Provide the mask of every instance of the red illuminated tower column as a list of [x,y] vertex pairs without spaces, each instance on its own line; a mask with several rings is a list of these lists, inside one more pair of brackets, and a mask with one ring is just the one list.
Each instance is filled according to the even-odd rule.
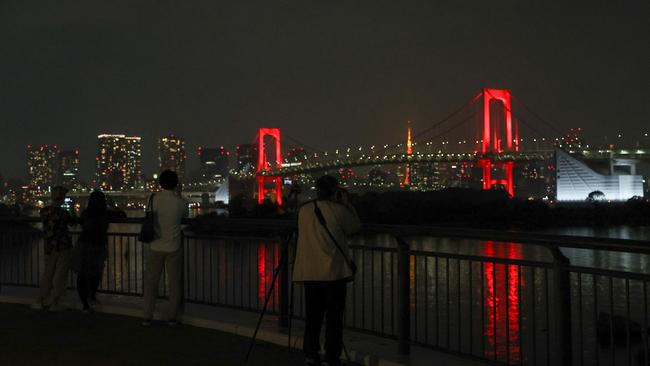
[[[260,128],[258,135],[258,154],[257,171],[258,199],[258,204],[262,204],[266,193],[271,192],[275,193],[277,205],[282,205],[281,176],[275,176],[263,175],[263,173],[271,170],[270,164],[267,161],[266,149],[264,141],[266,136],[272,137],[275,142],[275,168],[282,168],[281,142],[280,137],[280,129],[276,128]],[[273,183],[273,188],[267,190],[265,186],[267,182]]]
[[[482,150],[483,157],[479,161],[479,165],[483,170],[483,189],[490,189],[497,184],[504,185],[510,196],[514,195],[513,175],[514,161],[499,161],[495,162],[489,155],[499,154],[505,152],[517,152],[519,149],[519,140],[518,136],[513,136],[513,125],[511,103],[511,95],[510,90],[504,89],[489,89],[487,88],[483,90],[483,107],[484,119],[483,117]],[[491,121],[490,110],[490,104],[494,100],[502,103],[505,117],[505,126],[497,121]],[[504,179],[493,179],[491,173],[493,168],[499,168],[503,169],[504,175]],[[517,134],[517,128],[514,133]]]

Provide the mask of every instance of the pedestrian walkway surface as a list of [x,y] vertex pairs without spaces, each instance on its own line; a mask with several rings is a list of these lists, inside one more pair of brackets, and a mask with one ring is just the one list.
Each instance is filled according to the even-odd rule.
[[[59,312],[34,311],[27,306],[37,295],[37,288],[3,286],[0,293],[0,365],[85,365],[242,365],[259,316],[258,313],[213,306],[186,304],[181,326],[169,326],[161,320],[155,321],[149,328],[141,326],[142,299],[138,297],[99,294],[102,305],[95,312],[87,314],[80,311],[75,291],[68,291],[64,301],[70,309]],[[459,357],[413,345],[410,356],[398,356],[396,340],[345,330],[344,341],[351,365],[384,366],[427,366],[431,365],[470,366],[487,364],[476,360]],[[292,322],[291,351],[287,347],[289,340],[287,330],[278,327],[277,317],[269,314],[264,318],[248,365],[303,365],[302,344],[303,323],[297,319]],[[158,310],[165,309],[165,301],[159,301]],[[162,312],[156,311],[155,319],[163,318]]]
[[[0,304],[0,365],[131,365],[241,365],[249,343],[248,338],[214,330],[184,325],[169,326],[165,323],[155,323],[150,327],[143,327],[136,318],[117,315],[98,313],[87,314],[77,311],[48,312],[32,310],[27,305],[11,304]],[[288,352],[286,348],[263,342],[257,342],[249,365],[302,365],[302,356],[297,352]]]

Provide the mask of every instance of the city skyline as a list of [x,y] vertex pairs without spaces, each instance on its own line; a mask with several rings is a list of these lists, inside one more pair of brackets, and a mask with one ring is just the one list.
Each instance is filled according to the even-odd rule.
[[0,174],[5,177],[26,176],[23,162],[6,158],[30,144],[58,142],[62,148],[81,150],[81,173],[88,176],[94,167],[87,159],[96,133],[113,131],[143,137],[143,170],[150,172],[156,165],[156,139],[171,132],[186,138],[189,152],[200,146],[238,145],[253,140],[257,127],[276,127],[318,149],[377,143],[394,143],[405,121],[411,120],[415,134],[444,116],[483,87],[508,88],[547,120],[563,128],[584,127],[594,135],[614,137],[619,131],[639,131],[647,124],[650,74],[647,64],[650,52],[642,36],[650,32],[648,4],[592,4],[587,8],[574,4],[525,6],[516,3],[447,5],[422,3],[363,6],[320,4],[270,5],[196,3],[192,5],[136,1],[120,4],[74,0],[63,5],[42,2],[40,7],[20,2],[6,2],[0,14],[0,39],[6,46],[1,68],[0,113],[4,135]]
[[[129,181],[122,186],[132,189],[143,186],[145,180],[150,178],[165,169],[178,170],[178,167],[171,167],[170,162],[162,163],[162,140],[171,139],[178,139],[178,144],[182,146],[183,153],[181,175],[186,176],[193,181],[199,181],[206,176],[207,169],[215,174],[214,166],[205,164],[218,164],[219,177],[223,177],[225,169],[219,161],[225,158],[228,167],[246,173],[251,173],[254,169],[256,158],[256,144],[243,144],[212,146],[198,146],[195,152],[185,148],[187,141],[183,138],[170,134],[156,138],[154,155],[156,159],[156,166],[143,169],[142,162],[146,158],[142,152],[142,145],[146,146],[140,136],[128,136],[124,134],[107,134],[103,133],[96,136],[98,144],[94,155],[88,156],[76,148],[63,148],[58,144],[54,143],[37,145],[28,144],[26,157],[27,165],[24,176],[2,176],[5,180],[12,179],[23,180],[27,183],[33,183],[33,175],[30,163],[30,151],[46,148],[56,150],[52,163],[53,169],[57,169],[61,163],[69,161],[63,155],[74,155],[75,163],[74,172],[52,171],[50,180],[56,184],[62,183],[66,175],[71,176],[73,184],[84,183],[89,187],[108,188],[97,181],[101,170],[97,165],[101,160],[102,139],[119,138],[125,143],[134,141],[138,144],[135,150],[122,145],[124,152],[133,156],[129,159],[124,157],[125,164],[136,164],[123,172]],[[650,146],[650,133],[640,131],[626,139],[615,135],[613,146],[620,146],[629,148]],[[572,149],[590,146],[583,141],[591,142],[590,138],[582,128],[569,128],[565,136],[559,138],[566,138],[565,146]],[[290,163],[306,151],[305,148],[290,147],[283,149],[283,159]],[[93,170],[86,175],[78,169],[82,162],[88,163],[93,162]],[[460,147],[441,140],[437,148],[445,148],[450,145],[452,149]],[[532,146],[538,149],[542,139],[536,139],[527,141]],[[417,146],[417,150],[430,149],[428,143]],[[602,143],[595,143],[590,147],[607,147]],[[458,143],[470,144],[473,142],[459,140]],[[213,161],[206,157],[211,154],[215,154]],[[220,154],[222,159],[215,159]],[[564,146],[560,140],[559,147]],[[315,151],[309,151],[310,156]],[[454,150],[446,150],[452,152],[458,152]],[[358,149],[357,145],[351,148]],[[233,152],[232,158],[229,151]]]

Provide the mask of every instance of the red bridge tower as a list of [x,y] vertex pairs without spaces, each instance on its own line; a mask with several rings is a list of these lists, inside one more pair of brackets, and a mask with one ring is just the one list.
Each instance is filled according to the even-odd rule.
[[[481,149],[482,157],[479,161],[479,165],[483,170],[483,189],[490,189],[495,185],[503,185],[510,196],[514,195],[513,175],[514,161],[493,161],[491,155],[507,152],[515,152],[519,151],[519,145],[518,130],[515,123],[514,136],[513,135],[513,125],[511,103],[511,95],[510,90],[504,89],[491,89],[485,88],[482,93],[483,97],[483,129]],[[492,101],[501,102],[503,106],[505,121],[491,121],[490,114]],[[492,168],[499,168],[503,169],[504,175],[504,179],[492,179]]]
[[[268,136],[272,137],[275,143],[275,168],[282,168],[282,159],[280,135],[280,128],[260,128],[258,135],[258,151],[257,174],[257,180],[258,192],[257,196],[258,204],[262,204],[267,192],[273,192],[275,195],[277,204],[282,205],[282,177],[278,176],[273,176],[263,175],[262,173],[272,170],[270,164],[267,159],[265,144],[265,137]],[[267,189],[265,186],[267,182],[273,183],[273,188]]]

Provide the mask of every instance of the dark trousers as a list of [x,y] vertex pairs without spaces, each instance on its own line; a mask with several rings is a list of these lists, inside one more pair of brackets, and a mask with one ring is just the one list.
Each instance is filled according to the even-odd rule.
[[305,294],[306,320],[303,349],[306,357],[318,359],[320,352],[320,336],[323,319],[325,318],[326,327],[325,346],[325,360],[334,365],[339,365],[343,343],[342,338],[343,319],[344,315],[347,281],[338,281],[316,282],[304,282]]
[[88,300],[94,300],[101,280],[101,276],[97,275],[87,275],[79,274],[77,277],[77,290],[81,301],[85,309],[89,308]]

